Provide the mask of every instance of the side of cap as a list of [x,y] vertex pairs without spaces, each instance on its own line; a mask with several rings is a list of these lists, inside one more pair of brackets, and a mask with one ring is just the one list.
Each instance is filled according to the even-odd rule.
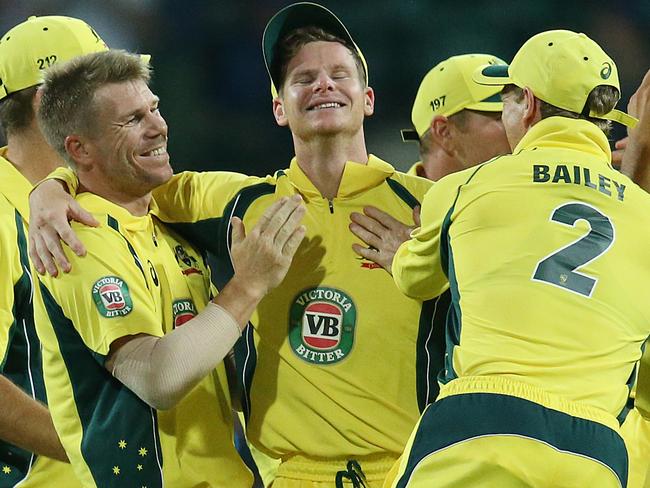
[[32,16],[26,21],[14,27],[0,38],[0,100],[10,94],[41,83],[43,71],[52,65],[89,53],[108,50],[107,46],[91,26],[79,19],[62,16],[48,16],[40,17]]

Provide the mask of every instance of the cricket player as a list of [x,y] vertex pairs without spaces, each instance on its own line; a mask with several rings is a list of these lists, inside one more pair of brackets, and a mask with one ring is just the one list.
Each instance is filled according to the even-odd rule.
[[[502,87],[481,85],[472,80],[473,72],[479,66],[486,64],[505,64],[502,60],[492,55],[484,54],[466,54],[451,57],[443,61],[430,70],[422,80],[413,104],[412,113],[413,129],[403,129],[401,133],[404,142],[418,142],[421,161],[412,166],[408,173],[436,181],[447,175],[510,152],[510,148],[501,119],[502,104],[499,93]],[[367,206],[360,212],[351,213],[350,230],[371,247],[354,243],[353,249],[363,257],[371,256],[374,261],[390,270],[392,257],[401,243],[408,238],[411,228],[373,206]],[[437,309],[447,311],[450,301],[449,292],[444,292],[438,301]],[[443,333],[442,326],[432,330],[432,337],[438,342]]]
[[151,191],[173,176],[167,152],[167,126],[158,109],[158,98],[148,89],[149,67],[137,56],[117,50],[83,56],[47,72],[38,117],[48,142],[77,170],[80,186],[78,201],[102,224],[98,227],[79,226],[75,229],[87,249],[86,257],[70,256],[72,271],[57,278],[43,276],[36,295],[37,328],[43,343],[45,382],[53,420],[76,474],[85,487],[135,486],[160,487],[251,487],[252,477],[234,448],[230,396],[223,362],[262,296],[282,280],[305,231],[299,223],[304,211],[299,197],[278,199],[260,218],[247,237],[240,219],[230,219],[233,275],[215,298],[210,285],[210,275],[202,254],[160,222]]
[[498,87],[478,85],[472,78],[473,72],[480,64],[505,64],[502,60],[490,54],[464,54],[451,57],[437,64],[422,79],[412,107],[413,128],[401,130],[404,142],[418,142],[421,161],[412,166],[409,173],[436,181],[449,174],[488,160],[496,156],[509,153],[510,149],[501,120],[502,105]]
[[[650,417],[650,350],[646,344],[640,365],[638,387],[634,393],[634,407],[628,414],[622,426],[621,432],[627,446],[630,466],[628,487],[633,488],[644,488],[650,485]],[[646,191],[650,191],[649,171],[650,163],[650,141],[649,137],[650,111],[650,73],[646,73],[645,77],[636,92],[630,99],[628,106],[629,113],[639,117],[639,122],[636,127],[628,129],[629,137],[617,143],[621,159],[621,171],[637,181]]]
[[550,31],[534,36],[522,46],[509,66],[489,65],[476,71],[474,80],[489,85],[503,85],[503,123],[514,153],[441,179],[423,201],[421,228],[399,248],[391,266],[395,282],[406,295],[425,299],[450,284],[453,302],[447,326],[447,359],[439,399],[426,410],[412,436],[393,487],[468,486],[479,483],[489,486],[627,486],[628,459],[617,417],[623,411],[643,342],[648,338],[650,312],[642,303],[650,274],[645,243],[650,236],[650,196],[611,167],[611,154],[605,132],[611,119],[632,125],[632,118],[614,109],[620,93],[616,63],[589,37],[569,31]]
[[368,85],[367,63],[342,22],[330,11],[313,3],[298,3],[279,11],[268,24],[263,37],[264,54],[272,85],[274,115],[278,124],[291,130],[296,155],[286,170],[278,171],[274,176],[229,182],[219,173],[182,173],[154,192],[163,220],[197,222],[205,245],[215,252],[217,262],[214,277],[219,288],[229,279],[231,266],[228,254],[229,217],[240,216],[248,228],[260,219],[263,209],[278,198],[299,194],[305,202],[307,232],[284,282],[261,302],[236,349],[238,369],[244,388],[241,401],[247,421],[247,439],[265,455],[281,460],[273,488],[306,486],[318,488],[359,484],[378,488],[401,452],[422,408],[438,394],[435,378],[442,365],[442,344],[433,344],[430,332],[437,300],[423,302],[402,296],[388,275],[369,260],[358,258],[351,245],[360,242],[348,230],[350,213],[373,204],[401,222],[413,224],[413,211],[431,184],[428,180],[399,174],[391,165],[366,152],[363,121],[374,112],[374,92]]
[[0,39],[0,123],[7,137],[8,145],[0,149],[0,262],[3,273],[0,285],[0,437],[0,487],[79,486],[45,405],[46,397],[42,368],[41,345],[35,329],[32,302],[34,280],[27,252],[28,195],[33,185],[62,163],[61,159],[47,143],[38,128],[35,113],[38,98],[36,94],[45,68],[87,53],[106,50],[106,45],[93,29],[82,20],[60,16],[32,17],[8,31]]

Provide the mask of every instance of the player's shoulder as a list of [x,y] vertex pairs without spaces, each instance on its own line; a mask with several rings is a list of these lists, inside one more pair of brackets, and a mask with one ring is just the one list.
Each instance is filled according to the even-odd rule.
[[416,175],[404,173],[396,170],[387,180],[389,186],[392,182],[394,187],[396,184],[407,190],[417,199],[421,201],[424,196],[434,183],[430,180]]

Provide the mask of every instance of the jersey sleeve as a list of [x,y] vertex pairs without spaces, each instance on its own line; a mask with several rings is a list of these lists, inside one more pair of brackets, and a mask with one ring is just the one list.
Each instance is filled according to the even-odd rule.
[[392,264],[392,272],[395,283],[404,294],[415,299],[426,300],[433,298],[441,294],[448,287],[448,279],[443,267],[443,254],[442,230],[450,216],[459,187],[466,180],[466,176],[458,177],[457,173],[453,178],[447,177],[434,184],[424,197],[421,210],[421,226],[412,232],[411,239],[403,243],[397,251]]
[[78,178],[76,174],[72,169],[65,167],[58,167],[53,171],[44,179],[37,183],[34,187],[35,188],[41,183],[47,180],[54,179],[62,181],[66,186],[71,196],[75,197],[78,189],[79,183]]
[[126,246],[104,226],[96,229],[76,225],[76,230],[87,249],[87,255],[81,258],[68,251],[67,256],[72,265],[72,271],[55,278],[47,276],[40,278],[49,297],[42,293],[48,317],[54,328],[65,326],[66,319],[71,322],[86,346],[103,357],[107,356],[111,344],[121,337],[143,333],[159,337],[163,335],[162,316],[150,291],[143,273]]
[[8,206],[6,212],[3,203],[3,197],[0,196],[0,267],[3,271],[3,278],[0,282],[0,364],[2,364],[5,357],[9,339],[8,334],[14,319],[13,317],[14,295],[13,287],[15,280],[15,266],[13,259],[15,253],[16,241],[12,242],[11,237],[15,236],[15,232],[11,232],[12,227],[15,227],[15,222]]
[[271,177],[264,178],[254,177],[232,172],[192,172],[188,171],[174,175],[168,182],[153,191],[153,195],[159,209],[158,216],[162,221],[172,223],[189,223],[208,219],[221,217],[227,205],[242,188],[264,181]]

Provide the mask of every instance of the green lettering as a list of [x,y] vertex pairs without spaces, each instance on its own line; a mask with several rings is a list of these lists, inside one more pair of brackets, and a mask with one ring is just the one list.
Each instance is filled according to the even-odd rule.
[[591,182],[590,175],[590,170],[587,168],[583,168],[584,174],[584,185],[590,188],[595,189],[598,187],[595,184]]
[[619,201],[624,201],[624,194],[626,187],[624,184],[620,184],[614,180],[612,180],[616,188],[617,192],[617,197]]
[[567,166],[563,165],[558,165],[555,170],[555,173],[553,179],[553,183],[557,183],[561,180],[565,182],[566,183],[571,183],[571,181],[569,173]]
[[610,179],[605,177],[604,175],[599,175],[599,181],[598,190],[602,193],[607,194],[605,195],[611,196],[610,183]]
[[580,184],[581,182],[581,168],[578,166],[573,166],[574,178],[573,183],[576,184]]
[[533,182],[548,182],[550,178],[549,170],[549,166],[545,165],[533,165]]

